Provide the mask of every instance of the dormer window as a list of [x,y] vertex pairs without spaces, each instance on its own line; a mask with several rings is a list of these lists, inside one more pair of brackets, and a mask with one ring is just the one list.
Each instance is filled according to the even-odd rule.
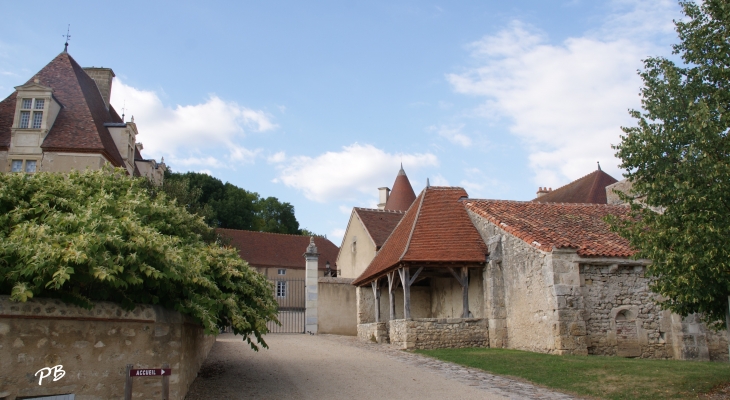
[[[26,98],[22,99],[19,126],[20,129],[41,129],[43,118],[43,111],[45,104],[45,99],[34,99]],[[41,110],[39,111],[31,111],[29,110]],[[32,113],[32,119],[30,118]]]

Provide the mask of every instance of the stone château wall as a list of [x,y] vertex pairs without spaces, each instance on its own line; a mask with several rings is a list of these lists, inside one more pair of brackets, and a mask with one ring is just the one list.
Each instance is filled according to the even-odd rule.
[[[173,371],[170,377],[170,399],[183,399],[216,338],[212,335],[204,335],[203,328],[179,313],[158,306],[140,305],[130,312],[112,303],[99,302],[90,310],[67,304],[55,299],[32,299],[25,303],[11,302],[7,296],[0,297],[0,398],[13,400],[17,397],[33,397],[66,394],[75,394],[77,399],[104,399],[123,398],[124,392],[126,364],[133,364],[135,368],[158,368],[167,363]],[[134,398],[160,398],[162,379],[158,377],[134,378]],[[43,368],[51,368],[62,364],[65,375],[56,382],[47,377],[40,386],[36,372]]]
[[406,349],[462,348],[471,347],[487,347],[489,342],[487,320],[482,318],[452,318],[446,319],[428,318],[410,319],[393,320],[389,322],[389,336],[391,344],[399,348]]

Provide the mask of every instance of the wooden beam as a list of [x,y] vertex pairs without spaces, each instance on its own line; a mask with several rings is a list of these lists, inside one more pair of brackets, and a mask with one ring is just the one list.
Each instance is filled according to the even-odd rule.
[[409,286],[411,286],[415,281],[419,274],[423,271],[424,267],[419,267],[419,268],[411,278],[409,282]]
[[411,319],[410,306],[410,267],[402,267],[398,269],[401,280],[401,284],[403,288],[404,296],[404,319]]
[[389,295],[390,321],[396,319],[395,304],[395,289],[397,288],[398,282],[395,275],[397,271],[392,271],[387,274],[388,279]]
[[462,283],[463,306],[463,311],[462,318],[469,318],[469,304],[468,291],[469,269],[466,267],[462,267],[461,270],[462,279],[463,285]]
[[380,291],[379,278],[378,278],[371,282],[371,285],[373,290],[375,303],[375,321],[376,323],[380,322]]

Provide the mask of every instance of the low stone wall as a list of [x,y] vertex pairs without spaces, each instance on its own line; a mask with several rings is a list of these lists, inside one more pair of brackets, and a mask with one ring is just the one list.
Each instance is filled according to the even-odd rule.
[[[116,304],[99,302],[90,310],[66,304],[56,299],[34,299],[24,303],[11,302],[7,296],[0,297],[0,398],[13,400],[17,397],[27,397],[75,394],[77,399],[121,399],[124,394],[126,364],[133,364],[135,368],[159,368],[164,364],[169,364],[172,371],[169,382],[170,399],[183,399],[215,341],[215,335],[204,335],[203,328],[179,313],[158,306],[140,305],[131,311],[125,311]],[[134,378],[134,398],[160,398],[162,379],[158,377]],[[61,364],[65,375],[54,382],[52,374],[40,383],[36,372],[44,368],[52,368]]]
[[405,319],[389,321],[389,336],[391,344],[403,349],[463,348],[468,347],[485,347],[489,344],[487,319],[481,318],[452,318],[446,319],[425,318],[421,319]]
[[357,318],[356,287],[350,284],[355,279],[343,278],[323,277],[318,279],[318,333],[344,335],[353,336],[357,335]]
[[387,343],[389,342],[388,329],[386,322],[375,323],[359,324],[357,327],[357,335],[359,340],[368,342]]

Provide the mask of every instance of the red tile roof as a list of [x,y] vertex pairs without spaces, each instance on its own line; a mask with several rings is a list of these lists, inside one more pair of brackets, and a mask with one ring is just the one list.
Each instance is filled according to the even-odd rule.
[[366,230],[376,245],[376,249],[380,249],[391,234],[402,218],[406,213],[402,211],[393,211],[355,207],[354,211],[362,222]]
[[401,167],[394,183],[388,199],[384,207],[385,210],[400,211],[407,211],[416,198],[415,193],[405,172],[401,165]]
[[[276,267],[300,269],[305,269],[305,260],[303,256],[310,242],[310,237],[306,236],[252,231],[237,230],[220,228],[215,230],[222,236],[230,239],[230,244],[238,249],[240,257],[248,262],[253,267]],[[313,237],[319,253],[318,267],[321,271],[326,269],[326,264],[329,260],[332,271],[336,269],[336,261],[339,248],[326,238],[320,237]]]
[[466,197],[467,193],[463,188],[453,187],[426,187],[404,216],[391,235],[363,273],[352,283],[359,286],[367,283],[402,264],[430,267],[422,263],[484,263],[487,252],[486,246],[459,200]]
[[532,201],[546,203],[582,203],[607,204],[606,190],[605,187],[617,182],[617,180],[599,169],[591,173],[568,184],[532,200]]
[[[96,84],[68,53],[63,52],[57,56],[26,83],[30,83],[37,78],[41,85],[48,86],[54,90],[53,95],[63,106],[41,147],[45,151],[63,151],[101,153],[115,166],[123,166],[123,160],[109,132],[104,123],[122,121],[112,107],[108,110]],[[11,128],[14,115],[17,91],[0,103],[0,149],[7,149],[10,144]]]
[[554,248],[575,248],[580,256],[589,257],[593,256],[610,257],[630,257],[635,253],[630,247],[627,240],[610,231],[608,224],[602,219],[608,215],[627,216],[628,207],[609,205],[524,202],[497,200],[480,200],[470,199],[463,201],[465,208],[486,219],[500,228],[538,249],[549,252]]

